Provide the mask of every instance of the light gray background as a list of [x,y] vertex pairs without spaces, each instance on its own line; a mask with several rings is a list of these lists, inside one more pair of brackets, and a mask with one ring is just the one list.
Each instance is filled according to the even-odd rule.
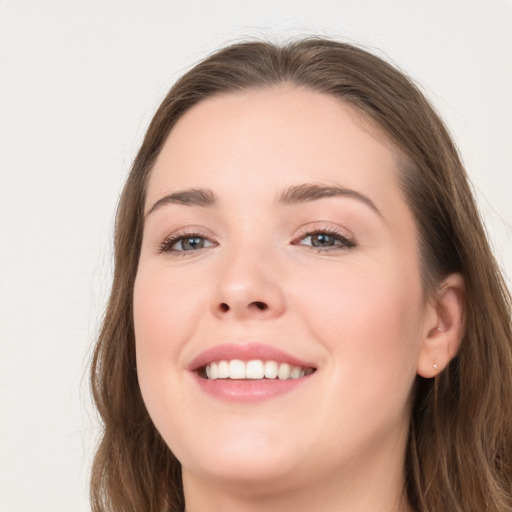
[[111,278],[111,227],[119,191],[151,115],[172,82],[195,62],[224,43],[254,36],[281,40],[298,34],[335,36],[376,48],[416,78],[436,105],[456,138],[475,187],[497,254],[509,279],[512,274],[512,60],[512,2],[508,0],[331,0],[264,0],[76,2],[50,0],[14,1],[0,0],[0,209],[1,237],[0,270],[1,288],[0,321],[1,336],[0,511],[70,512],[88,510],[87,479],[97,425],[87,389],[87,362],[98,327]]

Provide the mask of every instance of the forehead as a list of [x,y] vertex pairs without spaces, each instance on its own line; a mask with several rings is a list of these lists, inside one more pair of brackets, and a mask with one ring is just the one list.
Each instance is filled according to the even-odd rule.
[[177,189],[195,187],[224,188],[234,191],[245,185],[255,191],[262,187],[285,186],[303,182],[341,182],[344,186],[364,189],[368,193],[395,186],[398,152],[372,120],[355,108],[329,95],[287,85],[283,85],[264,90],[250,90],[210,98],[194,106],[177,122],[167,139],[151,173],[147,196],[148,201],[158,199],[157,195]]

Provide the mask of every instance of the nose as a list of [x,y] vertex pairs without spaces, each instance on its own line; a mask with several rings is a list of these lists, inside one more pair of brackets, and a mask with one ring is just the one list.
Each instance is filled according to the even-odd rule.
[[223,262],[223,266],[219,271],[213,295],[212,304],[213,314],[222,319],[237,319],[241,320],[260,319],[270,319],[278,317],[284,312],[285,302],[280,275],[275,263],[268,254],[264,256],[258,256],[254,253],[248,255],[238,251],[237,255],[232,255],[229,259]]

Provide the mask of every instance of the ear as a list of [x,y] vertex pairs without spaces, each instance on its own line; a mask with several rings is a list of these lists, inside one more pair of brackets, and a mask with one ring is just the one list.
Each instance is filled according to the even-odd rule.
[[431,378],[443,371],[451,360],[458,352],[464,332],[464,301],[465,289],[463,277],[459,273],[454,273],[445,278],[439,286],[436,295],[429,302],[418,361],[417,373],[422,377]]

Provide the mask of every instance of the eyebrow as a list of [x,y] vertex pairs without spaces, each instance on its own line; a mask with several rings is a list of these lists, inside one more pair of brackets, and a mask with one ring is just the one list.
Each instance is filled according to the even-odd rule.
[[358,200],[368,206],[381,217],[383,216],[373,201],[368,197],[357,191],[336,185],[307,184],[303,184],[289,187],[282,192],[277,199],[277,204],[290,205],[314,201],[321,199],[341,196],[350,197]]
[[193,188],[172,193],[165,196],[155,202],[145,215],[146,217],[158,209],[169,204],[177,204],[189,206],[209,207],[217,204],[217,199],[214,193],[208,189],[203,189]]
[[[360,192],[337,185],[307,184],[291,186],[280,193],[276,200],[277,205],[291,205],[314,201],[325,198],[337,197],[341,196],[354,198],[368,206],[381,217],[383,216],[372,200]],[[197,188],[188,189],[174,192],[163,197],[155,202],[145,215],[147,217],[156,210],[168,204],[176,204],[188,206],[209,207],[218,204],[218,200],[214,192],[209,189]]]

